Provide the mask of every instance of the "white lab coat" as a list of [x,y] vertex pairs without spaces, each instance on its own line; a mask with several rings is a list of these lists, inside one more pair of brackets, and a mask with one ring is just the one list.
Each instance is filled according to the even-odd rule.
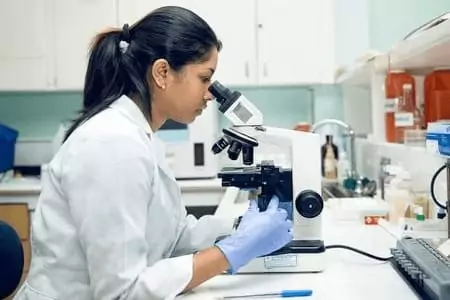
[[224,220],[211,216],[206,216],[197,220],[192,216],[187,216],[178,185],[166,164],[164,154],[160,152],[159,142],[136,104],[126,96],[122,96],[108,109],[98,114],[75,131],[53,159],[42,179],[42,191],[36,209],[32,226],[32,260],[29,274],[26,281],[14,299],[27,300],[61,299],[65,300],[160,299],[172,299],[184,289],[192,277],[194,252],[212,245],[218,236],[230,233],[233,220]]

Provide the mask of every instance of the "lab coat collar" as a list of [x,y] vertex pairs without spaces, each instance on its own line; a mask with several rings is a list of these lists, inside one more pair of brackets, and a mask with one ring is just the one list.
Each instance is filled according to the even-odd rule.
[[150,138],[153,136],[153,132],[149,124],[141,110],[135,102],[126,95],[123,95],[118,99],[112,104],[111,103],[111,108],[115,108],[121,111],[126,116],[134,123],[144,130]]

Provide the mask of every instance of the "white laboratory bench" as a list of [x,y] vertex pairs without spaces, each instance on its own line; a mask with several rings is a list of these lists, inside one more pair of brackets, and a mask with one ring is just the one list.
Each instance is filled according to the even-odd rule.
[[[214,178],[212,179],[204,179],[182,180],[178,181],[181,191],[183,200],[187,207],[212,206],[218,206],[222,199],[226,189],[222,187],[220,179]],[[27,203],[31,211],[33,211],[38,200],[41,189],[41,183],[39,177],[24,177],[15,179],[7,180],[0,182],[0,203]]]
[[[272,292],[287,289],[313,289],[313,296],[305,298],[313,300],[319,299],[374,300],[399,300],[420,299],[395,271],[388,262],[380,262],[350,251],[342,249],[327,250],[326,257],[328,265],[324,272],[312,274],[294,274],[224,275],[218,276],[206,282],[191,292],[176,298],[185,300],[190,299],[216,299],[225,296]],[[395,246],[396,240],[381,227],[374,225],[365,225],[353,222],[337,221],[337,218],[333,218],[332,211],[326,208],[323,217],[324,240],[326,245],[343,244],[351,246],[382,257],[390,256],[389,248]],[[243,196],[235,188],[229,188],[215,214],[226,217],[236,217],[246,210],[247,204]],[[264,299],[278,299],[276,297]]]

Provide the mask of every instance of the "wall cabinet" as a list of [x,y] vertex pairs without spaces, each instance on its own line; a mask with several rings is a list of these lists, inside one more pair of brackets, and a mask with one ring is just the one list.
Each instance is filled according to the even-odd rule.
[[18,0],[12,1],[0,0],[0,27],[7,29],[0,32],[0,38],[2,45],[0,49],[0,90],[38,91],[43,90],[82,90],[84,83],[84,79],[87,63],[89,46],[96,33],[108,27],[117,25],[117,0],[67,0],[63,1],[53,0]]
[[214,78],[228,85],[251,85],[257,82],[256,54],[255,47],[256,41],[255,22],[256,12],[255,8],[256,0],[248,0],[244,1],[234,0],[219,0],[215,1],[199,0],[158,0],[154,1],[138,0],[119,0],[119,11],[121,11],[119,19],[122,24],[135,22],[149,12],[158,7],[168,5],[176,5],[185,7],[190,9],[206,20],[216,33],[223,44],[223,48],[220,53],[217,69]]
[[334,70],[333,23],[333,0],[300,1],[296,0],[288,0],[266,1],[262,0],[257,2],[257,30],[258,42],[256,46],[258,53],[258,82],[264,85],[269,84],[281,85],[286,84],[301,84],[332,83],[332,75]]
[[0,26],[3,30],[0,30],[0,90],[27,90],[34,89],[38,90],[43,88],[48,84],[50,68],[49,61],[49,56],[50,48],[48,43],[51,36],[47,30],[48,26],[49,9],[47,0],[16,0],[12,1],[0,0]]
[[259,0],[220,0],[216,1],[198,0],[180,0],[176,1],[164,0],[151,1],[141,0],[119,0],[120,19],[122,23],[135,21],[148,12],[162,5],[179,5],[189,8],[198,14],[208,22],[222,41],[224,46],[220,54],[217,71],[215,78],[228,85],[246,86],[251,85],[284,85],[326,83],[331,83],[333,79],[334,66],[333,11],[333,1],[329,0],[304,1],[288,0],[269,1]]
[[228,85],[239,86],[264,85],[286,85],[328,83],[332,83],[334,64],[333,0],[302,1],[290,0],[267,1],[261,0],[219,0],[215,1],[201,0],[70,0],[63,1],[53,0],[36,0],[31,4],[24,0],[17,0],[3,5],[4,9],[0,13],[0,24],[5,28],[17,28],[14,34],[3,31],[0,35],[4,45],[0,51],[0,90],[82,90],[84,83],[84,77],[87,64],[89,47],[95,34],[108,27],[120,27],[125,23],[132,24],[154,9],[163,5],[179,5],[189,8],[204,18],[216,32],[224,46],[220,54],[217,72],[214,78]]
[[84,0],[53,0],[53,21],[54,53],[53,59],[55,64],[52,87],[56,89],[69,90],[78,90],[83,88],[90,46],[96,34],[110,27],[117,27],[117,9],[116,0],[92,0],[88,1]]

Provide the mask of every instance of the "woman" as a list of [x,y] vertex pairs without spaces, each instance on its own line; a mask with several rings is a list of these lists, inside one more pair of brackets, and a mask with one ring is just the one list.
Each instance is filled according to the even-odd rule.
[[99,35],[92,47],[85,81],[83,110],[81,116],[68,131],[66,140],[52,161],[43,179],[43,189],[35,214],[32,232],[32,261],[29,276],[15,299],[87,299],[170,299],[227,270],[233,273],[255,257],[269,253],[291,241],[290,221],[286,220],[286,211],[278,208],[277,199],[273,199],[267,212],[258,212],[254,202],[243,218],[240,227],[228,237],[215,244],[217,237],[231,232],[231,222],[208,216],[198,220],[186,213],[177,183],[167,165],[154,133],[168,119],[189,124],[200,114],[212,97],[207,91],[216,66],[221,45],[211,28],[199,17],[190,11],[179,7],[164,7],[154,11],[132,26]]

